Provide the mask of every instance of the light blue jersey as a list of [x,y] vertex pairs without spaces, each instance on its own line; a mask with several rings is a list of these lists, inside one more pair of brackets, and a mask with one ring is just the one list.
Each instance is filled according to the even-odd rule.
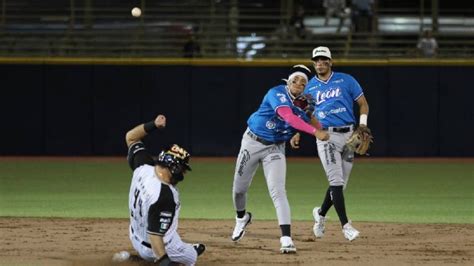
[[306,86],[304,94],[310,94],[315,100],[316,104],[314,113],[315,117],[319,120],[323,127],[323,128],[344,126],[346,125],[355,124],[355,119],[353,109],[353,103],[364,94],[358,82],[350,75],[348,74],[337,72],[333,72],[327,81],[323,81],[317,78],[316,76],[311,79]]
[[280,85],[270,89],[265,96],[258,110],[250,116],[247,122],[249,129],[258,136],[270,142],[283,142],[289,140],[295,133],[295,129],[293,128],[281,118],[280,118],[276,112],[279,107],[286,106],[290,107],[294,114],[298,116],[308,123],[309,119],[301,109],[295,106],[294,106],[287,89],[285,85]]

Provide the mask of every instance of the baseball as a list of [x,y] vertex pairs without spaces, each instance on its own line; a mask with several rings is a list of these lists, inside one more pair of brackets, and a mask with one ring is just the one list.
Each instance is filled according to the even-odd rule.
[[122,262],[128,260],[130,256],[130,253],[126,251],[120,251],[122,252],[115,253],[112,259],[115,262]]
[[131,11],[132,16],[135,17],[140,17],[142,12],[140,8],[136,7],[134,7]]

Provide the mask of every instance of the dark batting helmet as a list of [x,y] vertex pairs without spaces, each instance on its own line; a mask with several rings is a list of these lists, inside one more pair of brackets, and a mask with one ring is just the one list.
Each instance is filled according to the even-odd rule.
[[189,164],[190,155],[187,151],[176,144],[173,144],[172,146],[161,151],[156,160],[155,163],[161,166],[169,169],[173,177],[177,181],[182,181],[184,178],[184,172],[192,170]]

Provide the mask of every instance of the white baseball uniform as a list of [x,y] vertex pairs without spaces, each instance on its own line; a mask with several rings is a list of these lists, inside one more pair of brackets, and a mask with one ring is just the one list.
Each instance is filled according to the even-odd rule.
[[149,234],[162,236],[165,246],[166,252],[171,261],[187,265],[195,265],[197,258],[197,253],[193,245],[183,242],[177,232],[180,207],[179,194],[177,190],[174,186],[161,182],[156,173],[152,157],[146,151],[144,144],[140,141],[130,146],[128,156],[128,160],[131,167],[134,171],[129,194],[130,223],[129,234],[130,239],[134,248],[142,258],[148,261],[153,261],[158,259],[158,255],[154,253],[148,238]]

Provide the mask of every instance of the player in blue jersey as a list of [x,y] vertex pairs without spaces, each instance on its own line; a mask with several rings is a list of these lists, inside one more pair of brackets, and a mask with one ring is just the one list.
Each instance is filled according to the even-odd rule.
[[[343,191],[346,187],[353,166],[354,152],[347,149],[345,144],[353,132],[356,122],[353,110],[354,101],[358,104],[360,112],[359,121],[359,127],[367,127],[367,121],[369,106],[360,85],[351,75],[332,71],[332,59],[330,49],[321,46],[314,49],[312,55],[312,60],[317,74],[309,81],[304,92],[313,96],[316,102],[314,114],[321,124],[323,129],[327,130],[330,135],[330,140],[317,140],[317,146],[318,154],[329,182],[329,186],[321,207],[314,207],[313,212],[315,223],[313,230],[316,237],[320,238],[324,236],[326,215],[333,204],[340,220],[344,237],[350,241],[356,239],[360,233],[351,224],[347,217],[346,212]],[[290,141],[291,147],[298,148],[300,135],[296,134]]]
[[246,211],[246,194],[260,162],[262,164],[269,192],[274,204],[282,234],[280,239],[281,245],[280,252],[285,253],[295,253],[296,249],[291,237],[291,215],[285,187],[286,170],[285,144],[294,134],[296,129],[312,135],[321,140],[327,140],[329,136],[326,131],[317,129],[317,122],[312,115],[308,117],[304,110],[299,107],[297,103],[308,81],[311,71],[303,65],[296,65],[291,70],[286,84],[277,86],[270,89],[265,96],[258,110],[251,115],[247,122],[248,126],[243,136],[240,150],[236,164],[233,186],[233,200],[236,213],[236,223],[231,239],[237,243],[244,235],[247,225],[251,223],[252,214]]

